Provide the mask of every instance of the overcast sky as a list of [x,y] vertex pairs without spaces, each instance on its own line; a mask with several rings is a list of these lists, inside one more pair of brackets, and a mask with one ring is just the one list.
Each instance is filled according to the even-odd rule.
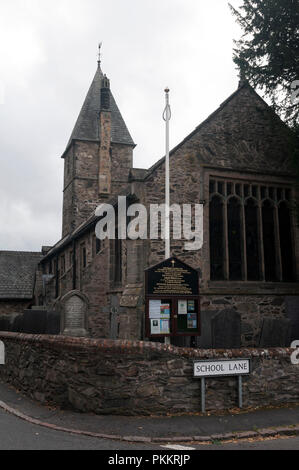
[[[0,250],[22,250],[39,251],[42,245],[52,245],[61,238],[61,222],[63,161],[60,157],[64,150],[95,72],[97,64],[97,48],[99,41],[103,41],[102,54],[102,70],[110,79],[113,94],[137,147],[134,152],[134,167],[147,168],[164,155],[164,123],[162,119],[165,86],[169,86],[172,111],[171,130],[171,147],[175,146],[221,104],[238,87],[238,74],[232,60],[233,39],[239,37],[241,32],[230,12],[227,0],[8,0],[0,0]],[[232,0],[233,6],[238,6],[242,1]]]

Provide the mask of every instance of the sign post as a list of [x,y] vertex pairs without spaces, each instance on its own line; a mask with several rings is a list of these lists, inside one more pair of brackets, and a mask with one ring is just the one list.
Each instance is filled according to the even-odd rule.
[[214,377],[237,376],[238,380],[238,400],[239,408],[243,408],[242,380],[242,375],[250,375],[250,359],[222,359],[218,360],[210,360],[194,361],[194,378],[201,378],[201,409],[202,413],[205,413],[205,379],[208,377]]

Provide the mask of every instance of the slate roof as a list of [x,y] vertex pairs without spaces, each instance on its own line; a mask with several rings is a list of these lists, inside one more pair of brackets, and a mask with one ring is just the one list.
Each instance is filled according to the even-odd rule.
[[[94,226],[101,218],[100,216],[96,216],[94,210],[88,219],[84,221],[78,226],[69,234],[64,237],[55,244],[44,256],[42,260],[43,262],[48,259],[52,257],[59,252],[64,250],[66,246],[70,244],[72,241],[80,238],[82,234],[89,230],[91,226]],[[106,204],[109,204],[116,207],[118,203],[118,196],[124,196],[131,199],[136,200],[136,195],[129,190],[124,190],[117,196],[113,196],[107,200]]]
[[[99,65],[83,105],[76,123],[67,146],[68,149],[73,139],[93,141],[99,141],[99,114],[101,105],[100,100],[101,82],[104,76]],[[112,94],[110,90],[111,125],[111,142],[125,144],[136,146],[135,145],[125,123],[119,110]]]
[[42,258],[42,254],[39,252],[29,252],[7,251],[0,251],[0,299],[32,299],[35,277],[35,271],[39,262]]

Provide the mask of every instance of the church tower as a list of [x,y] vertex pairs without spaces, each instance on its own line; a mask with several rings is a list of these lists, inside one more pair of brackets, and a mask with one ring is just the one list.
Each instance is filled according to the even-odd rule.
[[96,72],[65,151],[62,156],[64,160],[63,218],[62,233],[63,238],[70,233],[83,222],[89,218],[99,203],[106,202],[109,197],[118,195],[127,187],[130,170],[133,164],[133,150],[135,145],[115,101],[110,88],[110,81],[103,73],[101,69],[101,62],[99,58]]

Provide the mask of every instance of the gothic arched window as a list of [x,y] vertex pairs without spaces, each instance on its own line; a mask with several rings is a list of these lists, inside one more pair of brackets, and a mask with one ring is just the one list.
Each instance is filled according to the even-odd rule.
[[290,206],[292,199],[292,190],[284,185],[275,185],[264,182],[255,182],[232,180],[226,180],[219,176],[209,180],[210,202],[210,280],[251,281],[296,281],[296,271],[293,225]]
[[251,281],[260,280],[260,269],[259,265],[260,261],[259,252],[258,220],[258,209],[257,204],[255,200],[250,198],[246,201],[245,206],[245,219],[246,241],[247,268],[247,279]]
[[290,212],[287,202],[281,202],[278,208],[279,227],[280,241],[281,258],[282,268],[282,275],[283,281],[294,281],[294,267],[293,269],[294,256],[292,246],[293,245],[291,233],[291,225]]
[[211,280],[220,280],[224,278],[224,233],[223,210],[223,203],[221,197],[217,196],[213,196],[210,205],[210,250],[211,272]]
[[235,197],[229,199],[227,206],[228,234],[228,241],[229,263],[229,280],[242,280],[242,253],[241,230],[241,209],[240,200]]
[[265,200],[262,207],[262,214],[263,236],[264,259],[265,273],[265,281],[277,281],[276,266],[276,258],[277,258],[275,246],[275,227],[274,212],[274,208],[272,204],[269,200]]

